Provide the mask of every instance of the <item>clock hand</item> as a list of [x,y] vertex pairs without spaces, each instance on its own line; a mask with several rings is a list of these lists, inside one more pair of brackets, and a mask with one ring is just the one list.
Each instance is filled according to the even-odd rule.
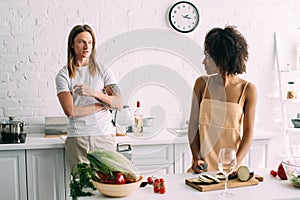
[[189,14],[185,15],[182,15],[182,17],[188,19],[192,19],[187,15]]

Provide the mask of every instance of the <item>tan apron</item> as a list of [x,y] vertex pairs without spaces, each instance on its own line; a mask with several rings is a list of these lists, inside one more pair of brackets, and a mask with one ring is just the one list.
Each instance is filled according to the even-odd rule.
[[[241,140],[242,136],[241,131],[241,126],[243,115],[243,109],[241,104],[240,106],[240,102],[244,94],[248,81],[244,87],[238,103],[226,102],[210,99],[205,99],[203,98],[200,106],[199,121],[200,147],[201,158],[208,164],[208,171],[218,171],[218,155],[220,148],[231,148],[237,151],[239,147]],[[204,97],[207,88],[208,82],[206,86],[203,97]]]

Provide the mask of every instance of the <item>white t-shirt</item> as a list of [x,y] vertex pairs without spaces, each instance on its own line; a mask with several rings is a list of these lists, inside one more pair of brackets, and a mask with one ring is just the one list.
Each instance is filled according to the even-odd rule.
[[[58,73],[56,77],[56,86],[57,94],[61,92],[71,92],[73,99],[73,104],[77,106],[82,106],[97,103],[96,99],[91,97],[81,96],[73,93],[73,87],[77,84],[84,84],[98,91],[99,92],[103,93],[104,87],[108,85],[117,83],[116,79],[112,72],[109,68],[104,71],[105,72],[97,73],[93,78],[90,74],[88,66],[84,66],[76,68],[76,74],[75,78],[70,79],[68,69],[65,65]],[[114,130],[113,126],[111,122],[112,116],[109,110],[102,110],[97,113],[81,117],[77,117],[69,118],[69,123],[67,128],[68,132],[68,137],[84,136],[99,135],[105,135],[114,134]]]

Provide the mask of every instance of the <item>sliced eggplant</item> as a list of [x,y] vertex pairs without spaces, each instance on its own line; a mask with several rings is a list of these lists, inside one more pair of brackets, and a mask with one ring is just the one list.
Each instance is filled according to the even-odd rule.
[[220,180],[225,180],[225,175],[220,172],[221,173],[218,173],[214,176]]
[[216,183],[220,183],[220,180],[216,177],[212,175],[208,174],[204,174],[203,176],[214,181]]
[[238,178],[237,172],[233,172],[229,175],[228,179],[231,180]]
[[237,175],[238,173],[238,179],[243,182],[245,182],[252,178],[254,175],[254,171],[246,166],[240,166],[238,169]]
[[215,182],[211,179],[205,177],[205,175],[200,174],[199,177],[200,180],[205,183],[210,184]]
[[[220,172],[216,174],[215,177],[216,177],[220,180],[225,180],[225,175],[222,173]],[[237,174],[238,173],[235,172],[231,173],[228,177],[229,180],[232,180],[237,178]]]
[[202,181],[198,178],[193,178],[191,181],[195,184],[202,184]]

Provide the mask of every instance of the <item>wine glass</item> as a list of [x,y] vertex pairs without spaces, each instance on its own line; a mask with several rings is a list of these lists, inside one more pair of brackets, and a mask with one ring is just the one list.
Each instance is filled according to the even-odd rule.
[[236,166],[236,153],[234,149],[226,148],[221,148],[219,152],[218,159],[218,167],[221,173],[222,172],[225,176],[225,188],[224,192],[220,194],[221,197],[225,197],[227,198],[233,196],[233,194],[228,192],[228,177],[234,170]]

